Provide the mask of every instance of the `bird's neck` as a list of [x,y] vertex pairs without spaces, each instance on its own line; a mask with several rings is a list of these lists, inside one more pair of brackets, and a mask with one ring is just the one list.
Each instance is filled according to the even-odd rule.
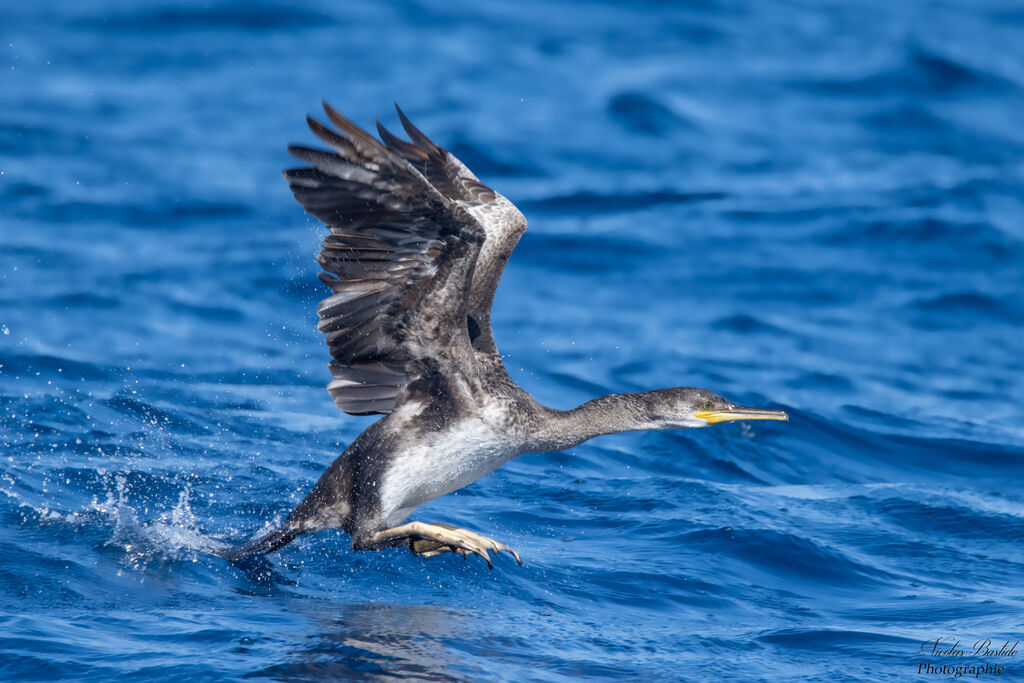
[[594,399],[568,411],[547,409],[544,424],[536,435],[540,442],[538,451],[553,451],[567,449],[598,436],[615,433],[660,428],[650,420],[643,394],[611,394]]

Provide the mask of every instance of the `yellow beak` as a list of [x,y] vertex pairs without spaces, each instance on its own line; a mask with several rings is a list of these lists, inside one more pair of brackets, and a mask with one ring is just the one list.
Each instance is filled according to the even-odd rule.
[[773,420],[788,421],[788,416],[784,411],[767,410],[737,406],[731,409],[723,410],[700,411],[694,412],[694,417],[706,420],[710,424],[715,424],[725,422],[747,420]]

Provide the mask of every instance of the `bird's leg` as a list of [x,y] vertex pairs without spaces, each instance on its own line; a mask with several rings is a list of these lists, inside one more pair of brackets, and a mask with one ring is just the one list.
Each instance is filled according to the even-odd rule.
[[499,553],[503,551],[512,555],[521,566],[522,561],[517,553],[505,545],[474,532],[443,523],[428,524],[420,522],[411,522],[406,524],[376,532],[360,544],[362,548],[374,549],[392,546],[407,542],[411,551],[429,557],[446,552],[454,552],[465,556],[471,553],[478,555],[486,561],[489,567],[493,567],[488,551]]

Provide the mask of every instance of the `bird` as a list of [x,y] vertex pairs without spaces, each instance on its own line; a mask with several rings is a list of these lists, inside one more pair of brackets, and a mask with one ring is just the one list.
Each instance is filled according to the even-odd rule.
[[380,415],[339,455],[279,527],[220,553],[232,563],[278,550],[301,535],[334,528],[349,533],[355,551],[405,546],[418,556],[432,557],[446,553],[479,556],[493,569],[491,554],[506,553],[523,565],[518,552],[480,533],[439,522],[407,521],[418,506],[471,484],[521,454],[565,450],[598,436],[625,431],[686,429],[739,420],[789,420],[784,411],[744,407],[702,388],[680,387],[605,395],[566,411],[544,406],[511,379],[495,344],[491,324],[491,304],[507,261],[528,226],[522,213],[505,197],[487,186],[450,152],[432,142],[395,106],[408,140],[398,138],[377,121],[379,140],[324,102],[322,107],[331,126],[307,115],[308,127],[329,149],[290,144],[287,151],[307,165],[282,172],[297,202],[329,228],[318,255],[319,277],[332,292],[318,305],[319,325],[330,351],[328,391],[339,409],[351,415]]

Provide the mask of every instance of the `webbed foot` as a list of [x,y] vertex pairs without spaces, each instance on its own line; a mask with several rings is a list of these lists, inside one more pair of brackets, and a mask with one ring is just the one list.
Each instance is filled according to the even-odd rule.
[[431,557],[448,552],[457,553],[465,557],[472,553],[481,557],[487,562],[489,568],[494,568],[488,550],[495,553],[506,552],[513,556],[521,567],[522,561],[518,553],[501,543],[471,531],[443,523],[428,524],[420,522],[412,522],[396,527],[376,532],[368,541],[367,545],[382,547],[393,545],[395,541],[407,540],[411,551],[425,557]]

